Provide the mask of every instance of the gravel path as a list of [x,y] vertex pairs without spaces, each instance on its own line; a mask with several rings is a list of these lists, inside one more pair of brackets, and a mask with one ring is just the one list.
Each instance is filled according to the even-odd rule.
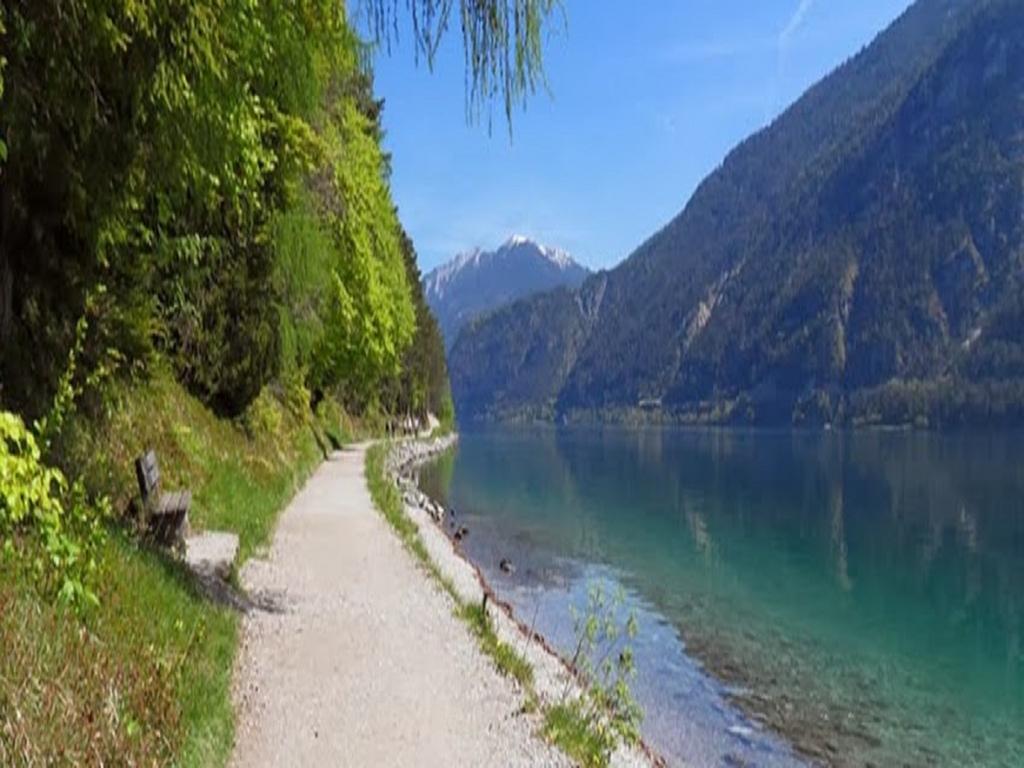
[[477,647],[465,626],[452,615],[452,603],[415,564],[374,508],[364,481],[364,445],[336,454],[321,467],[285,511],[267,559],[251,559],[242,570],[241,582],[262,608],[244,617],[243,645],[235,675],[235,694],[238,722],[233,766],[561,766],[566,760],[535,735],[537,721],[519,713],[523,699],[512,683],[499,675]]

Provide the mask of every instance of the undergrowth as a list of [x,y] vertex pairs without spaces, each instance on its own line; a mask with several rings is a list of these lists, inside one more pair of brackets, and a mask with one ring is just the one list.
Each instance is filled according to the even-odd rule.
[[[51,599],[12,568],[0,569],[0,766],[71,764],[215,766],[227,764],[234,737],[230,684],[238,637],[237,614],[208,602],[179,564],[136,540],[125,525],[111,524],[95,552],[94,603],[78,613]],[[115,515],[126,515],[137,492],[132,461],[147,448],[156,449],[165,487],[192,489],[194,497],[191,519],[194,528],[234,530],[241,535],[240,563],[269,540],[277,515],[330,446],[325,429],[343,430],[339,419],[304,415],[286,391],[261,395],[258,408],[236,423],[217,418],[166,374],[158,373],[150,381],[117,390],[102,416],[70,418],[54,456],[61,466],[81,477],[92,497],[108,497]]]
[[605,768],[609,762],[604,739],[592,727],[581,701],[575,700],[556,704],[547,709],[544,715],[544,725],[543,732],[546,738],[557,746],[583,768]]

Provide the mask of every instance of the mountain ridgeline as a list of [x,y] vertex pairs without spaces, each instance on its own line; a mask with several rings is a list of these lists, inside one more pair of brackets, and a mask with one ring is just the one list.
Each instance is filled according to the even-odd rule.
[[539,244],[523,236],[515,235],[494,251],[475,250],[459,256],[430,272],[423,280],[424,291],[427,301],[438,320],[448,348],[452,346],[463,326],[486,313],[517,300],[561,286],[578,287],[590,274],[588,270],[577,263],[564,251]]
[[1024,98],[1024,4],[1009,0],[919,0],[870,45],[806,93],[774,123],[738,146],[700,186],[682,213],[614,270],[593,275],[578,289],[561,289],[498,311],[464,332],[448,357],[454,395],[461,418],[653,419],[689,422],[792,423],[926,423],[936,425],[1024,422]]

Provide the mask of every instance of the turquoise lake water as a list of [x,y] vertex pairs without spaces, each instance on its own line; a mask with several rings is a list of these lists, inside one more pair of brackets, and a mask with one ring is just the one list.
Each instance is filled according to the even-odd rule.
[[[671,762],[687,758],[704,765],[789,765],[807,761],[845,766],[935,765],[1024,767],[1024,435],[940,435],[905,432],[811,432],[594,428],[536,429],[496,428],[465,433],[456,454],[423,470],[422,487],[456,509],[456,520],[471,530],[463,546],[520,614],[564,648],[572,642],[568,605],[579,603],[594,580],[624,588],[639,619],[637,697],[646,708],[645,735]],[[505,556],[517,565],[511,576],[497,567]]]

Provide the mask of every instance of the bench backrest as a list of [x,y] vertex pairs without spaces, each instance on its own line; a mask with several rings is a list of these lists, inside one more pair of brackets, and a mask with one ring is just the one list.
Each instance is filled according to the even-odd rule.
[[136,474],[141,495],[144,502],[148,499],[149,496],[159,489],[160,481],[160,472],[155,451],[150,450],[138,458],[135,463]]

